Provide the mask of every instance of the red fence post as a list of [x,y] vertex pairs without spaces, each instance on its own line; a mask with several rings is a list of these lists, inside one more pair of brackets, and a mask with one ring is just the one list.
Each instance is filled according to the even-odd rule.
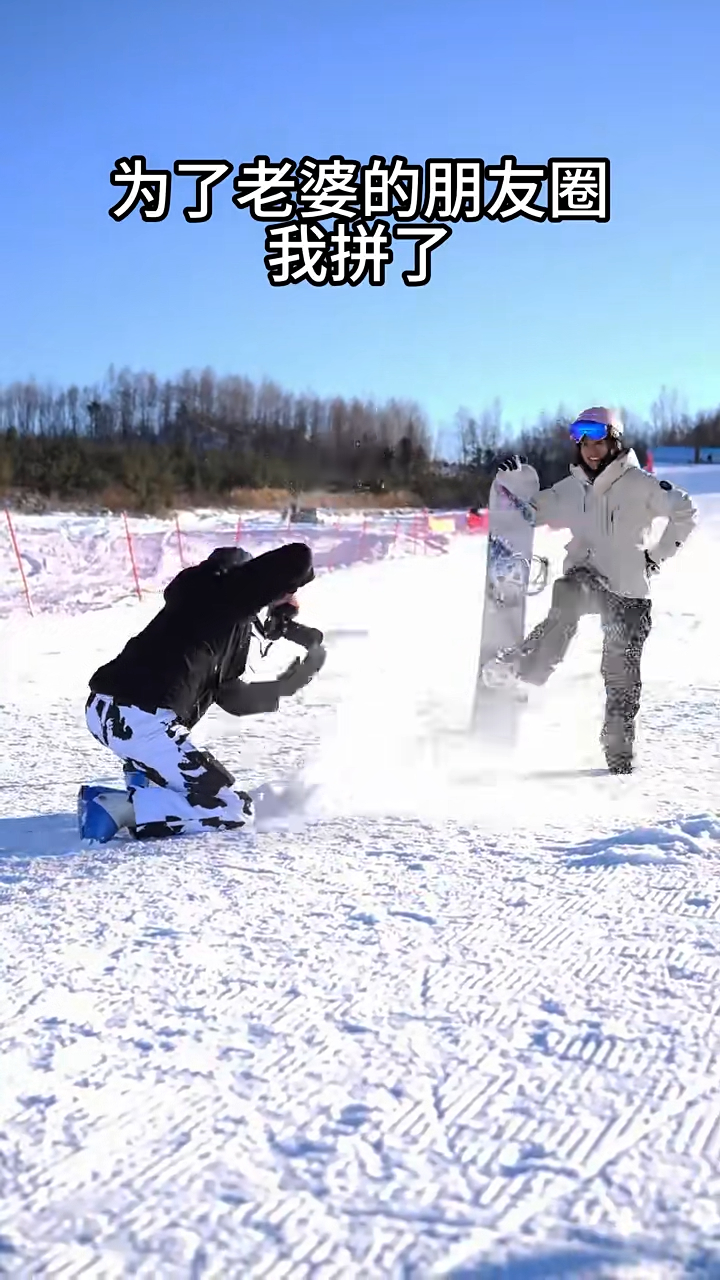
[[123,517],[127,542],[130,556],[133,573],[138,599],[142,600],[142,594],[135,557],[132,539],[130,531],[126,512],[123,512]]
[[5,511],[11,539],[15,553],[23,585],[25,597],[30,615],[34,617],[32,606],[27,580],[23,565],[15,532],[9,509],[7,507]]
[[175,516],[175,523],[181,568],[185,569],[185,564],[183,552],[181,532],[178,513],[176,511]]

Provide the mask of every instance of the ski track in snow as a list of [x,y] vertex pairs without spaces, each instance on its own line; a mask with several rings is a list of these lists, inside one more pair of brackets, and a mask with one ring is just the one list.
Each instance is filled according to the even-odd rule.
[[[0,677],[0,902],[4,942],[0,964],[0,1274],[21,1277],[240,1277],[342,1280],[348,1276],[514,1280],[524,1277],[720,1277],[720,877],[718,604],[710,590],[720,539],[720,498],[700,497],[702,529],[657,581],[635,776],[610,779],[600,767],[599,638],[591,623],[581,629],[565,668],[531,699],[515,758],[488,753],[465,735],[479,631],[484,542],[459,538],[450,555],[360,566],[310,585],[303,613],[330,633],[329,661],[320,678],[280,715],[242,724],[213,711],[198,733],[249,785],[290,779],[315,788],[304,811],[281,813],[256,836],[215,835],[139,847],[128,840],[90,851],[77,838],[73,805],[79,781],[118,778],[119,771],[84,730],[83,709],[87,676],[158,606],[125,604],[94,613],[0,621],[3,667]],[[557,569],[563,538],[539,537]],[[546,611],[548,592],[530,602],[530,623]]]

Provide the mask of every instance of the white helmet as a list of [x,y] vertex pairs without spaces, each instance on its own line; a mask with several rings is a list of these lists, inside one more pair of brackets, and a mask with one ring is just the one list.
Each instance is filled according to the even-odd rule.
[[596,406],[584,410],[569,427],[569,434],[574,441],[579,443],[582,438],[599,439],[610,438],[619,442],[622,437],[624,428],[619,415],[607,407]]

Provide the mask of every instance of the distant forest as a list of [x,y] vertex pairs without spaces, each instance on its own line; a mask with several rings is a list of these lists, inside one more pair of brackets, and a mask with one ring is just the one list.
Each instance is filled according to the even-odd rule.
[[[16,382],[0,390],[0,494],[9,505],[67,505],[154,513],[187,505],[250,504],[254,497],[271,503],[323,493],[330,500],[435,507],[484,505],[495,465],[508,452],[522,452],[537,468],[544,486],[566,473],[571,454],[566,432],[570,415],[541,416],[531,428],[515,434],[503,422],[499,405],[476,415],[460,408],[442,443],[432,435],[425,412],[414,402],[394,399],[380,405],[365,401],[292,394],[269,381],[256,384],[241,376],[218,376],[210,369],[162,381],[152,374],[110,369],[102,384],[90,387],[44,388],[34,381]],[[650,425],[633,421],[628,434],[642,464],[653,444],[691,444],[697,447],[720,445],[720,409],[691,418],[680,411],[677,393],[663,390],[653,408]]]

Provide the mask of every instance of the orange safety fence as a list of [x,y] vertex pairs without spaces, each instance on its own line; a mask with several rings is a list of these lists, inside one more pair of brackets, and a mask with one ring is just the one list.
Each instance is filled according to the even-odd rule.
[[316,572],[322,573],[400,555],[443,554],[448,550],[450,538],[457,533],[475,531],[466,512],[435,514],[428,511],[340,518],[311,526],[259,519],[254,516],[190,516],[183,527],[178,513],[168,522],[139,517],[131,520],[124,511],[119,517],[15,517],[5,509],[10,548],[0,547],[0,613],[12,611],[18,588],[12,586],[12,576],[17,574],[28,613],[84,610],[106,607],[123,599],[158,594],[178,571],[203,559],[215,546],[244,544],[254,555],[290,540],[302,540],[311,544]]

